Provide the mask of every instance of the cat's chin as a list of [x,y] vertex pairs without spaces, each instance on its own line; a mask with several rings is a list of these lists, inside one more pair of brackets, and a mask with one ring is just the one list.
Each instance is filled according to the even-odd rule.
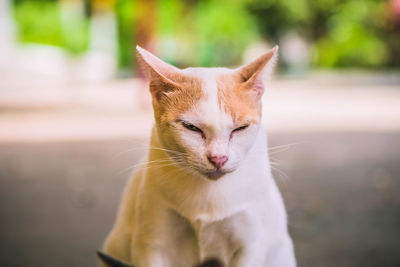
[[228,171],[226,171],[217,169],[217,170],[202,172],[203,175],[208,179],[213,180],[217,180],[224,176],[226,174],[230,172]]

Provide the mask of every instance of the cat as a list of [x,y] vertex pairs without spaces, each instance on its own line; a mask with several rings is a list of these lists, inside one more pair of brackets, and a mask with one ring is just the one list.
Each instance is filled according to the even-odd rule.
[[137,45],[137,55],[139,63],[149,79],[149,88],[152,98],[155,124],[152,130],[149,150],[146,158],[126,186],[115,224],[104,243],[103,251],[136,267],[180,267],[195,266],[209,258],[217,258],[225,267],[296,267],[292,241],[287,230],[286,214],[282,198],[271,173],[268,154],[266,133],[261,123],[262,111],[261,99],[264,91],[263,79],[269,77],[277,59],[278,47],[275,47],[252,62],[236,69],[220,68],[195,68],[179,69],[163,61]]

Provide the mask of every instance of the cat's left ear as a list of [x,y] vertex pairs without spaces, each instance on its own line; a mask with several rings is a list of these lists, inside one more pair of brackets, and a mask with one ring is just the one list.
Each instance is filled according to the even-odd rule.
[[150,91],[153,96],[155,100],[159,101],[164,94],[175,89],[180,87],[179,83],[183,80],[185,80],[185,76],[181,72],[179,69],[163,61],[152,54],[148,51],[138,46],[136,48],[138,59],[139,64],[147,77],[149,78],[150,84]]
[[276,46],[255,60],[250,63],[238,68],[235,74],[239,76],[240,82],[244,84],[245,88],[252,90],[256,93],[257,98],[261,98],[264,91],[264,87],[263,80],[269,78],[276,63],[278,54],[278,46]]

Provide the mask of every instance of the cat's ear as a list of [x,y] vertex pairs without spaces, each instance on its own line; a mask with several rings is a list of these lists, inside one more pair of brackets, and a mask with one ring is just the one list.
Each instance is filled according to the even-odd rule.
[[240,82],[244,84],[246,89],[247,88],[255,91],[257,97],[260,98],[264,91],[264,87],[263,80],[267,79],[271,75],[274,65],[276,64],[278,52],[278,46],[276,46],[255,60],[250,63],[243,66],[239,67],[236,73],[239,76]]
[[150,90],[152,95],[154,99],[158,101],[162,96],[165,93],[179,87],[179,81],[182,81],[183,75],[179,69],[163,61],[152,54],[148,51],[144,49],[139,46],[136,47],[138,61],[141,68],[150,81]]

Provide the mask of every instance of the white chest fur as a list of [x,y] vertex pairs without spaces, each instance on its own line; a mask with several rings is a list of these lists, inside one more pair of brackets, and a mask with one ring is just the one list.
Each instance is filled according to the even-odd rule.
[[[135,208],[136,227],[132,229],[132,258],[138,266],[153,266],[157,267],[170,266],[190,266],[210,257],[217,257],[229,266],[263,266],[268,261],[277,263],[269,266],[290,267],[295,266],[291,242],[286,229],[286,217],[281,197],[277,188],[270,174],[265,136],[262,128],[246,160],[238,170],[217,181],[210,181],[203,178],[187,176],[183,178],[180,174],[176,174],[173,169],[163,172],[156,168],[150,168],[144,173]],[[268,250],[286,251],[268,256]],[[150,254],[149,258],[137,261],[143,254]]]

